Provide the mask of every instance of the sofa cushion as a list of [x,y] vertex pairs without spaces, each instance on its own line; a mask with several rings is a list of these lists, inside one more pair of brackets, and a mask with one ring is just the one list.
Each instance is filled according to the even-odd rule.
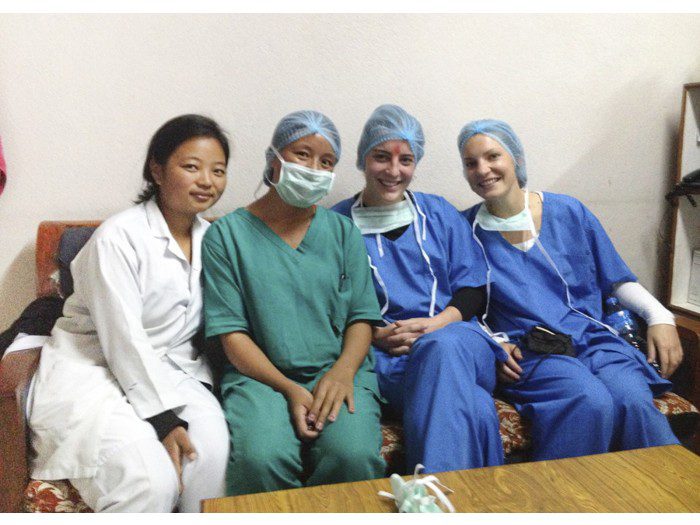
[[676,415],[689,414],[694,414],[700,418],[700,411],[690,402],[677,394],[672,392],[669,392],[659,397],[654,399],[654,403],[658,410],[664,415],[668,417],[672,417]]
[[43,481],[37,480],[31,480],[25,492],[25,503],[24,508],[25,512],[38,513],[70,513],[93,512],[82,500],[76,489],[66,480]]
[[505,456],[530,448],[529,425],[520,416],[513,406],[501,400],[496,398],[495,402],[500,424],[499,430],[501,435],[503,446]]
[[[83,502],[78,493],[67,480],[53,481],[31,480],[25,492],[25,511],[30,512],[91,512],[90,508]],[[494,399],[500,423],[500,432],[507,461],[517,458],[527,457],[527,452],[531,445],[527,421],[522,420],[513,406],[499,399]],[[672,427],[679,437],[688,430],[692,433],[700,416],[699,410],[688,401],[674,393],[667,393],[653,401],[661,413],[667,416]],[[382,441],[381,454],[387,463],[387,473],[405,473],[405,452],[403,442],[403,431],[401,423],[396,421],[382,421]]]
[[57,256],[59,272],[59,282],[62,295],[67,298],[73,293],[73,281],[70,269],[70,264],[75,257],[97,228],[95,227],[84,226],[80,227],[67,228],[61,236]]
[[387,474],[398,473],[403,474],[405,470],[405,451],[403,441],[403,428],[400,422],[396,421],[382,421],[381,429],[382,431],[382,441],[381,454],[387,464]]

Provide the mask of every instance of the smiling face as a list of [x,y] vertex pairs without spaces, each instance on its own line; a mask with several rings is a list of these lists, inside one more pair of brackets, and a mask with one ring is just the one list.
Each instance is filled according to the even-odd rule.
[[162,166],[152,160],[150,166],[153,177],[159,188],[158,204],[165,215],[193,216],[208,209],[218,201],[226,186],[226,156],[219,141],[210,137],[195,137],[184,142],[177,147]]
[[470,138],[464,146],[462,153],[463,165],[467,179],[472,190],[486,201],[506,200],[520,190],[515,172],[515,163],[509,153],[503,148],[499,142],[485,135],[477,134]]
[[389,205],[403,200],[405,191],[410,184],[416,168],[415,157],[408,143],[402,140],[391,140],[379,144],[370,151],[365,159],[365,170],[366,185],[363,194],[363,201],[366,206],[378,206]]

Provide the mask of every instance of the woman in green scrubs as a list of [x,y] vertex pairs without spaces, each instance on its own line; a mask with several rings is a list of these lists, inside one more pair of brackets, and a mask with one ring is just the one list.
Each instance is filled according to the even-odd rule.
[[368,355],[372,325],[382,321],[371,279],[364,242],[351,220],[314,204],[329,192],[334,177],[333,170],[341,152],[338,131],[328,118],[315,111],[301,111],[285,116],[276,127],[267,155],[264,181],[270,189],[263,197],[215,222],[206,234],[202,247],[207,337],[219,336],[229,362],[223,371],[221,394],[232,440],[227,477],[228,494],[242,494],[382,477],[386,467],[380,455],[381,440],[379,395],[372,356]]

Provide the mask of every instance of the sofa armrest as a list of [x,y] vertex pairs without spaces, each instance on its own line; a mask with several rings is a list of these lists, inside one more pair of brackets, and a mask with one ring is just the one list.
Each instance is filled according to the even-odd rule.
[[25,489],[29,480],[28,453],[28,430],[25,409],[30,381],[38,366],[41,348],[34,348],[8,353],[0,362],[0,512],[22,512],[22,503]]
[[677,319],[677,327],[679,336],[684,352],[684,358],[678,370],[671,379],[679,386],[673,389],[696,406],[700,408],[700,323],[693,320]]

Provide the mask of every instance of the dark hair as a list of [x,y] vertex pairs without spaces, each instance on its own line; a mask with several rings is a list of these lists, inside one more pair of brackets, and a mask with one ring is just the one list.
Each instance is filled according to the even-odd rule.
[[159,128],[151,139],[143,169],[144,188],[134,202],[137,204],[142,203],[158,195],[159,189],[151,173],[150,164],[152,160],[161,166],[165,165],[172,154],[180,145],[190,139],[200,137],[209,137],[217,140],[224,151],[226,163],[229,158],[229,145],[228,140],[219,125],[213,120],[205,116],[194,114],[186,114],[174,118],[168,121]]

